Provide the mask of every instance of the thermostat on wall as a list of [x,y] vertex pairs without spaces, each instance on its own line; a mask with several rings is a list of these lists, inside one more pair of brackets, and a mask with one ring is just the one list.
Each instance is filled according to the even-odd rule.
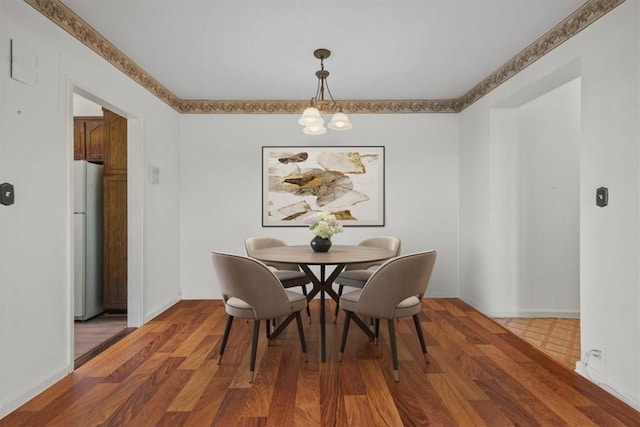
[[608,188],[604,187],[599,187],[596,191],[596,205],[600,207],[604,207],[608,205]]
[[14,194],[14,188],[12,184],[8,183],[2,183],[0,186],[0,204],[9,206],[14,204],[15,197]]

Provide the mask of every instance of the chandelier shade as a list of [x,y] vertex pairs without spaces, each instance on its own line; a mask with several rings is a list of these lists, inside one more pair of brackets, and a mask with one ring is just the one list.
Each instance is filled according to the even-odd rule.
[[347,115],[342,112],[336,112],[328,125],[329,129],[340,131],[351,129],[352,125]]
[[316,107],[307,107],[298,121],[299,125],[306,126],[320,124],[324,124],[324,119],[322,119],[320,112]]
[[[298,120],[298,123],[304,127],[303,132],[310,135],[318,135],[326,133],[327,130],[324,125],[324,120],[319,106],[328,107],[329,110],[336,111],[327,127],[332,130],[342,131],[351,129],[352,125],[347,115],[342,111],[342,107],[333,97],[329,88],[327,79],[329,75],[328,71],[324,69],[324,65],[323,61],[331,55],[329,49],[315,49],[314,56],[320,60],[321,69],[315,73],[318,80],[316,94],[311,99],[309,107],[306,108]],[[325,102],[324,94],[325,88],[330,99],[330,103]]]
[[303,129],[303,133],[311,135],[320,135],[326,133],[327,131],[323,124],[315,124],[313,125],[305,126]]

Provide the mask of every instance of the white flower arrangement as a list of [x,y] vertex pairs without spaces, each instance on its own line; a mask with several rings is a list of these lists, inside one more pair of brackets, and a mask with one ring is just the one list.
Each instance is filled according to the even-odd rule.
[[325,211],[319,211],[312,214],[305,218],[304,223],[309,225],[309,229],[318,236],[325,239],[330,239],[335,234],[343,231],[343,227],[337,221],[334,215]]

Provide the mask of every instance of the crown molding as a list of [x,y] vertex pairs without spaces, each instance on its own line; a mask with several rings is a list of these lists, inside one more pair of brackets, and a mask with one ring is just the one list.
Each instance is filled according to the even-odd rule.
[[[110,63],[178,112],[188,114],[297,114],[309,105],[309,101],[267,100],[184,100],[180,99],[118,49],[59,0],[23,0]],[[626,0],[588,0],[586,3],[458,99],[432,100],[348,100],[339,102],[343,111],[349,113],[375,114],[394,113],[453,113],[462,111],[555,48],[569,39]]]
[[466,108],[548,53],[555,48],[569,39],[625,1],[626,0],[589,0],[582,6],[498,69],[458,99],[460,103],[460,111]]
[[[193,114],[276,114],[280,113],[287,114],[298,114],[310,105],[308,100],[286,101],[276,101],[262,100],[244,101],[182,100],[178,106],[180,113]],[[342,100],[338,102],[343,112],[348,113],[374,114],[393,113],[452,113],[460,111],[457,100]],[[326,103],[318,102],[318,107],[324,112],[333,112],[337,110]]]
[[104,37],[59,0],[23,0],[103,58],[111,64],[177,111],[180,99],[113,45]]

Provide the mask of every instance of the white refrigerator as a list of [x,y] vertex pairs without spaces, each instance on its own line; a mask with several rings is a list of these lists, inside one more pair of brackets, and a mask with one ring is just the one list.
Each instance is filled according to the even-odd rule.
[[102,186],[103,166],[82,160],[75,160],[74,165],[74,259],[74,311],[75,319],[84,321],[103,312],[103,211]]

